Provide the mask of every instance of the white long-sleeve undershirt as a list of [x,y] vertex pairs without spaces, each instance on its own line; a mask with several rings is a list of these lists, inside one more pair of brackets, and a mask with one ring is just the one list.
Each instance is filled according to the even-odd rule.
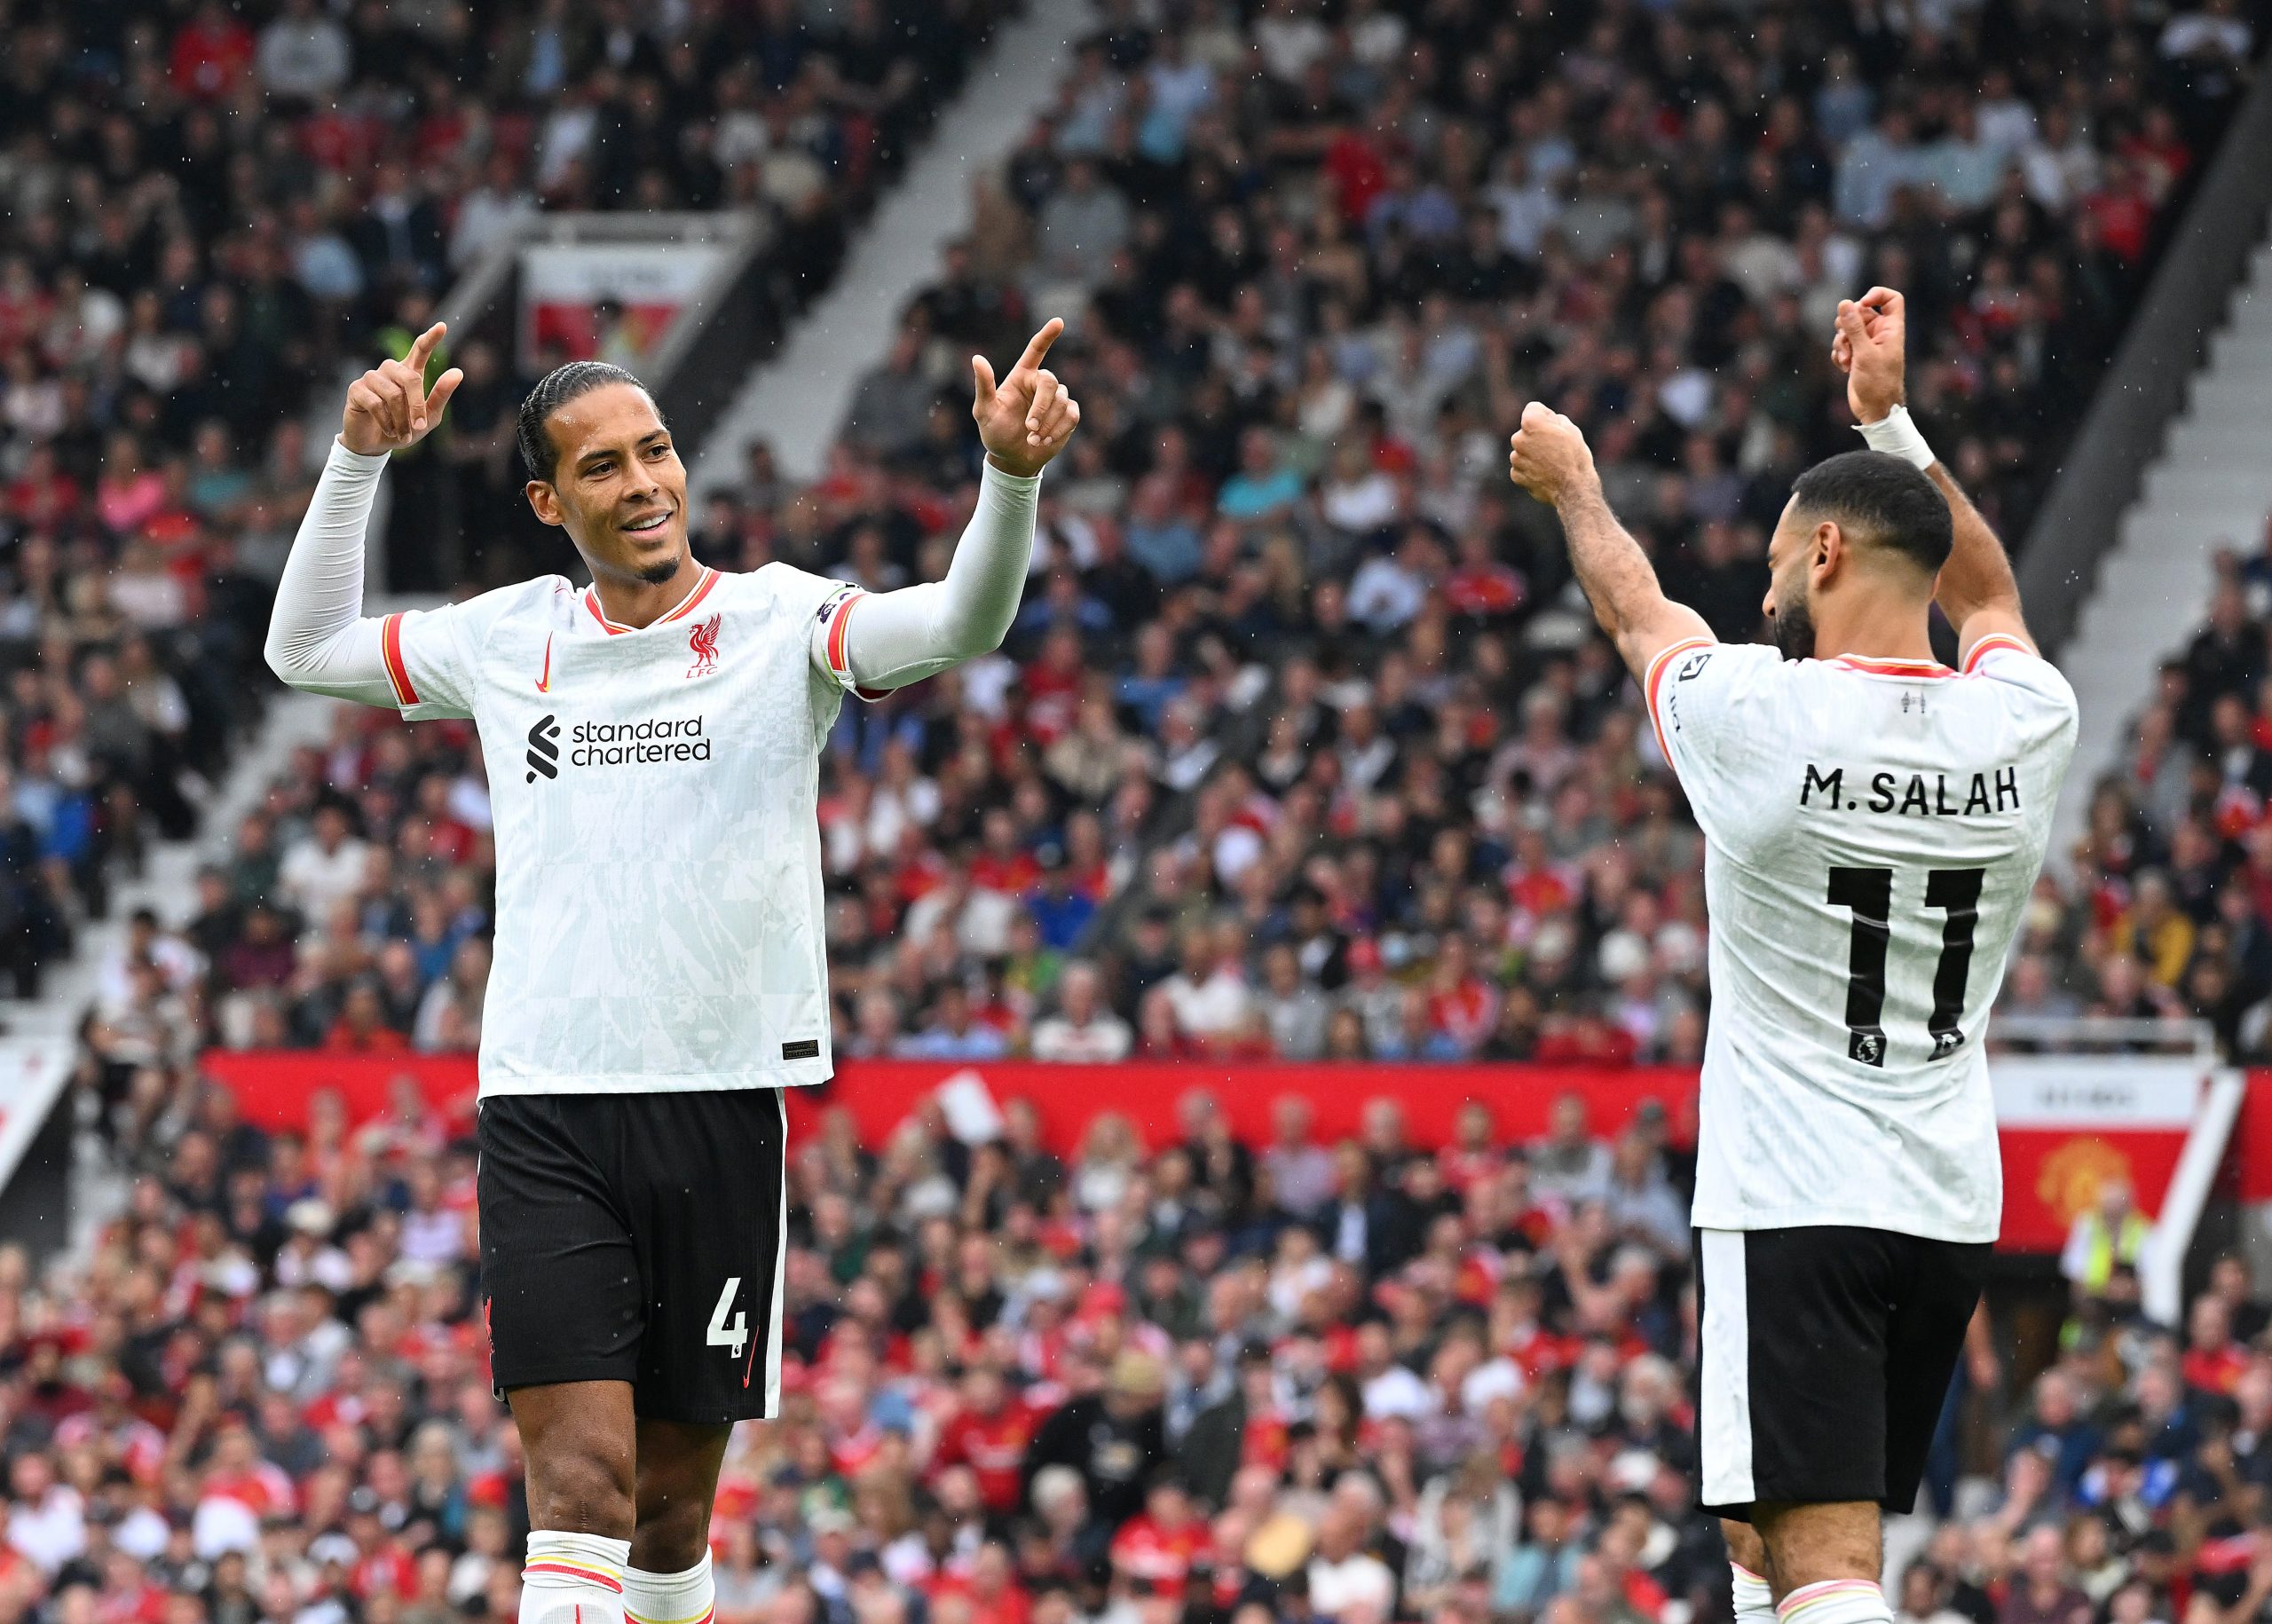
[[[863,595],[846,623],[845,657],[856,684],[871,690],[904,686],[998,648],[1015,616],[1031,561],[1040,476],[1012,476],[987,463],[975,507],[943,580]],[[386,456],[356,453],[335,440],[280,579],[264,655],[272,670],[295,689],[391,708],[397,700],[383,662],[381,619],[362,616],[365,532]],[[825,626],[815,625],[811,654],[816,666],[826,672]]]

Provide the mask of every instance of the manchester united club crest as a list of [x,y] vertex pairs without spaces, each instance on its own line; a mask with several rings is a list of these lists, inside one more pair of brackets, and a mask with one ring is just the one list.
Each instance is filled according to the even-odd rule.
[[711,674],[716,668],[717,643],[722,624],[722,615],[714,613],[710,618],[693,627],[690,634],[689,647],[696,658],[685,674],[689,679]]

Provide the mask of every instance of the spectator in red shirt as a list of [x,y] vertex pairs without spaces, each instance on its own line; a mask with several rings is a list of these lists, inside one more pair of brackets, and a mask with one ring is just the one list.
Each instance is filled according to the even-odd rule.
[[1194,1511],[1188,1493],[1172,1467],[1156,1476],[1147,1494],[1144,1510],[1123,1524],[1110,1548],[1110,1557],[1116,1577],[1148,1583],[1153,1595],[1180,1595],[1193,1563],[1209,1543],[1208,1529]]
[[175,35],[169,67],[174,85],[184,94],[201,102],[221,102],[233,97],[252,67],[256,49],[255,35],[218,0],[206,0]]
[[992,1540],[980,1546],[972,1557],[966,1573],[951,1573],[933,1589],[934,1602],[953,1597],[960,1610],[938,1607],[935,1615],[942,1619],[959,1617],[968,1624],[1026,1624],[1032,1612],[1031,1597],[1019,1581],[1006,1547]]
[[2084,209],[2096,225],[2102,244],[2126,266],[2136,266],[2144,258],[2156,207],[2140,163],[2117,154],[2108,159],[2104,185],[2085,201]]
[[960,1408],[944,1425],[931,1464],[934,1475],[951,1466],[967,1465],[977,1480],[981,1500],[991,1514],[1006,1518],[1019,1508],[1024,1454],[1039,1425],[1035,1414],[1009,1389],[998,1368],[982,1361],[967,1369],[959,1386]]
[[332,1052],[400,1053],[409,1051],[407,1037],[385,1024],[383,1003],[376,983],[360,980],[349,989],[338,1017],[327,1031],[323,1047]]
[[2205,1393],[2230,1396],[2249,1363],[2248,1352],[2231,1337],[2230,1309],[2223,1297],[2205,1293],[2194,1301],[2187,1322],[2189,1345],[2181,1361],[2181,1373],[2187,1386]]
[[1526,584],[1521,573],[1500,560],[1494,552],[1494,532],[1479,524],[1461,532],[1456,540],[1457,563],[1443,586],[1446,602],[1455,612],[1479,619],[1492,619],[1510,615],[1521,607],[1526,597]]

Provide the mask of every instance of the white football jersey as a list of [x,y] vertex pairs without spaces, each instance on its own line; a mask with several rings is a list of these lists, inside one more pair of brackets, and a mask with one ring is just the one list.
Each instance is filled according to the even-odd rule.
[[[745,575],[706,571],[682,604],[643,629],[607,622],[593,592],[544,576],[439,610],[388,616],[382,632],[388,677],[406,718],[471,717],[478,728],[493,804],[497,870],[495,948],[478,1055],[481,1094],[656,1092],[802,1084],[824,1081],[832,1070],[816,802],[819,748],[852,682],[841,657],[843,619],[856,590],[777,563]],[[813,660],[812,627],[830,618],[831,672]]]
[[1962,674],[1932,662],[1843,658],[1787,662],[1771,647],[1693,641],[1664,650],[1644,682],[1653,721],[1705,835],[1712,1007],[1702,1074],[1694,1224],[1732,1230],[1827,1225],[1866,1226],[1955,1242],[1994,1241],[2001,1220],[2000,1158],[1983,1036],[2008,952],[2044,858],[2055,803],[2076,739],[2076,700],[2060,672],[2008,636],[1976,644]]

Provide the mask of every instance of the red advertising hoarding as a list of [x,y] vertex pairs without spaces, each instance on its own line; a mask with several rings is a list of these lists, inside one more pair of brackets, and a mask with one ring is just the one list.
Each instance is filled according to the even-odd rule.
[[[1679,1068],[1487,1065],[1234,1064],[1141,1061],[1097,1068],[1023,1061],[846,1060],[824,1087],[790,1091],[792,1138],[811,1132],[827,1108],[848,1110],[867,1143],[880,1143],[918,1107],[950,1084],[965,1099],[1032,1100],[1051,1147],[1069,1154],[1099,1113],[1119,1111],[1153,1147],[1176,1137],[1176,1104],[1194,1089],[1212,1094],[1242,1139],[1266,1139],[1275,1101],[1297,1094],[1313,1104],[1317,1136],[1329,1140],[1356,1134],[1368,1102],[1392,1098],[1402,1105],[1410,1138],[1424,1147],[1445,1143],[1461,1107],[1477,1100],[1491,1108],[1500,1139],[1518,1143],[1543,1133],[1552,1101],[1573,1092],[1586,1100],[1594,1132],[1614,1135],[1648,1099],[1665,1105],[1676,1143],[1693,1144],[1695,1073]],[[2184,1077],[2152,1078],[2153,1061],[2140,1061],[2134,1087],[2076,1086],[2057,1062],[2011,1061],[1996,1074],[2007,1189],[2003,1245],[2013,1251],[2056,1251],[2072,1219],[2110,1176],[2128,1179],[2147,1212],[2158,1211],[2185,1140],[2193,1097]],[[469,1124],[477,1081],[473,1057],[213,1051],[203,1059],[206,1074],[232,1089],[247,1120],[272,1130],[304,1126],[310,1097],[326,1088],[339,1093],[351,1122],[383,1111],[398,1078],[412,1077],[428,1100],[462,1124]],[[2272,1072],[2254,1075],[2236,1139],[2244,1194],[2272,1198]]]

